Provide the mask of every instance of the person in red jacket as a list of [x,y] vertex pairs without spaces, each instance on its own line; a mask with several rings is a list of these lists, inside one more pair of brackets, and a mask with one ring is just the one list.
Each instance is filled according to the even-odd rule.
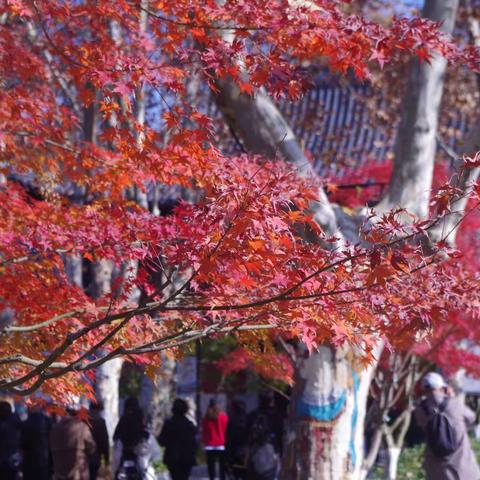
[[202,434],[203,442],[206,454],[209,478],[211,480],[215,480],[216,463],[218,462],[219,466],[219,472],[220,480],[225,480],[225,469],[226,465],[225,448],[225,437],[228,420],[226,413],[220,410],[215,399],[211,399],[205,416],[202,423]]

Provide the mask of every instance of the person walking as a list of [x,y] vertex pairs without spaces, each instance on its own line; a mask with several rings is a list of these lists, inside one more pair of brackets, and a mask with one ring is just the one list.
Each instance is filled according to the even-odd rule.
[[196,429],[193,423],[186,417],[189,408],[187,402],[182,399],[175,399],[172,408],[172,416],[165,421],[158,439],[159,444],[165,448],[164,453],[163,461],[169,472],[172,480],[188,480],[192,469],[196,462],[195,457],[197,447],[196,436]]
[[425,431],[427,442],[424,459],[424,468],[427,480],[480,480],[480,470],[471,447],[467,431],[467,427],[475,422],[475,414],[459,399],[454,396],[454,392],[447,384],[442,376],[434,372],[430,372],[425,375],[422,381],[425,396],[417,406],[414,413],[419,426]]
[[248,438],[247,419],[245,403],[239,399],[232,402],[231,415],[227,424],[226,437],[226,450],[227,460],[235,480],[246,480],[246,468],[248,445]]
[[17,416],[13,414],[11,405],[6,401],[0,401],[0,480],[16,480],[21,478],[22,459],[21,452],[21,428],[20,421]]
[[50,448],[53,462],[53,476],[54,480],[89,480],[89,458],[94,454],[96,447],[95,442],[89,428],[78,415],[77,406],[72,406],[67,409],[67,416],[63,417],[60,421],[52,426],[49,437]]
[[155,439],[146,428],[143,419],[143,414],[137,398],[133,397],[126,398],[124,412],[114,432],[114,441],[113,470],[115,474],[115,479],[120,480],[155,480],[155,472],[152,463],[161,457],[161,453],[158,445]]
[[90,458],[89,466],[90,480],[96,480],[103,459],[104,465],[108,466],[109,464],[110,449],[108,432],[105,420],[101,415],[103,408],[103,403],[94,402],[90,405],[89,414],[89,419],[88,424],[89,426],[96,445],[96,449],[94,453]]
[[23,480],[49,480],[50,474],[49,435],[52,426],[50,418],[42,411],[41,407],[37,405],[33,405],[28,410],[28,416],[22,423],[22,442],[23,464]]
[[215,475],[216,465],[218,462],[219,468],[219,474],[220,480],[225,480],[226,476],[225,438],[228,419],[226,413],[220,410],[215,399],[211,399],[205,416],[202,423],[202,437],[206,455],[209,478],[211,480],[215,480]]
[[259,395],[259,403],[257,408],[248,414],[247,419],[247,424],[249,443],[251,443],[251,438],[256,437],[261,433],[262,439],[266,434],[266,437],[273,446],[277,454],[281,457],[283,438],[284,420],[276,407],[273,392],[269,390],[262,390]]

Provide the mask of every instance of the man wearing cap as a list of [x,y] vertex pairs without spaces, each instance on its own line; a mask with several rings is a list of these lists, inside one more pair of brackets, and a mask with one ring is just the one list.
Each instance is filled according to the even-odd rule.
[[427,443],[425,451],[424,466],[427,480],[480,480],[480,470],[471,447],[467,431],[467,427],[475,422],[475,414],[464,403],[454,396],[454,392],[447,384],[442,376],[434,371],[425,375],[422,381],[425,396],[415,410],[415,415],[417,422],[422,429],[426,431],[431,412],[440,411],[446,416],[456,435],[458,442],[456,449],[451,453],[441,457],[434,453],[432,446]]

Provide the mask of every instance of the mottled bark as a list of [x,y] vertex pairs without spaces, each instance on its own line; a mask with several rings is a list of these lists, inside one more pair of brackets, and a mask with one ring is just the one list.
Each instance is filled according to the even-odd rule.
[[[377,207],[379,211],[389,210],[393,207],[399,206],[420,217],[426,217],[428,212],[436,147],[436,137],[440,105],[442,96],[447,62],[440,54],[434,54],[429,62],[421,62],[417,59],[412,60],[411,72],[404,101],[404,110],[397,136],[394,154],[394,164],[387,195]],[[441,23],[441,30],[446,33],[451,33],[454,26],[459,0],[426,0],[422,16]]]
[[[104,409],[102,414],[105,419],[110,437],[112,439],[114,429],[119,420],[119,383],[123,361],[120,357],[109,361],[105,363],[96,369],[95,386],[96,399],[104,405]],[[113,268],[112,262],[106,260],[102,260],[95,263],[91,266],[91,276],[90,293],[95,299],[110,292],[111,288]]]
[[[472,168],[466,169],[464,166],[464,156],[473,158],[476,153],[480,151],[480,116],[478,116],[470,132],[457,153],[458,158],[455,166],[456,174],[452,181],[452,185],[458,188],[460,192],[454,196],[451,202],[452,208],[452,213],[443,217],[437,226],[431,234],[433,239],[437,241],[441,239],[445,239],[449,245],[454,245],[459,224],[465,214],[472,189],[472,185],[477,181],[480,174],[480,168]],[[474,16],[473,11],[469,21],[470,34],[473,44],[480,49],[480,22],[478,18]],[[480,89],[480,74],[477,73],[477,84]]]
[[97,399],[103,403],[104,408],[103,413],[111,441],[112,440],[114,430],[118,422],[119,416],[119,382],[121,374],[123,359],[117,358],[105,363],[96,369],[96,376],[95,391]]
[[[282,478],[286,480],[303,479],[335,480],[354,477],[359,471],[363,453],[363,419],[365,414],[367,394],[373,368],[356,371],[353,367],[354,353],[350,350],[338,350],[325,346],[307,359],[301,359],[297,369],[295,392],[292,401],[291,412],[282,467]],[[280,157],[293,165],[301,176],[315,179],[316,175],[293,132],[272,100],[261,91],[256,93],[253,98],[240,92],[238,88],[229,81],[217,81],[216,100],[229,126],[248,151],[272,158]],[[343,237],[344,229],[354,236],[355,228],[345,215],[337,215],[320,186],[318,200],[310,206],[315,219],[328,233]],[[344,404],[335,418],[323,424],[313,417],[297,415],[296,408],[302,401],[305,384],[311,386],[310,402],[313,407],[323,408],[325,400],[343,384]],[[338,219],[344,220],[345,225],[338,225]]]
[[79,255],[73,255],[69,254],[65,256],[64,260],[65,270],[66,274],[69,281],[74,284],[83,289],[83,270],[82,257]]
[[289,427],[286,435],[281,478],[285,480],[317,480],[358,479],[362,459],[364,407],[371,373],[367,370],[359,371],[355,368],[355,357],[350,349],[333,349],[327,346],[321,346],[317,351],[309,353],[304,350],[299,355],[296,368],[295,384],[290,407]]

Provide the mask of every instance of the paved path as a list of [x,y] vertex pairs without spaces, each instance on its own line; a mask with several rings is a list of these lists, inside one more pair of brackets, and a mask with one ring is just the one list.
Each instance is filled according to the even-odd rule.
[[208,476],[207,467],[206,465],[197,465],[199,466],[195,466],[193,470],[190,478],[193,480],[208,480]]
[[[195,466],[191,473],[190,480],[208,480],[207,468],[206,465],[197,465],[199,466]],[[170,479],[169,475],[165,473],[158,476],[158,480],[170,480]]]

